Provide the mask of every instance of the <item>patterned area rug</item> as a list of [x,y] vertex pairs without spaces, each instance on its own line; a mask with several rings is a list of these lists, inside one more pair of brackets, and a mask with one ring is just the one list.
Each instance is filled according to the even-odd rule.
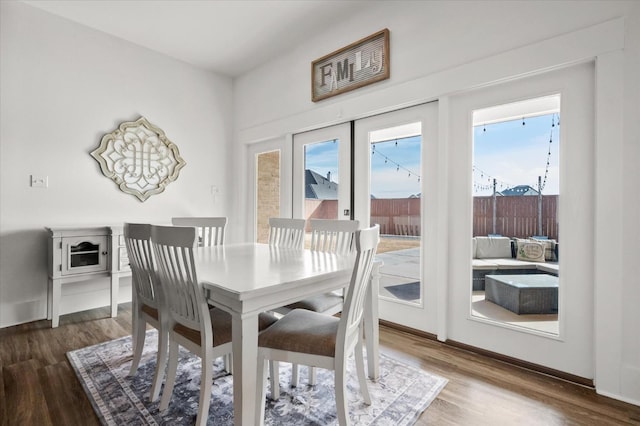
[[[157,330],[148,330],[138,373],[132,377],[127,376],[132,361],[132,345],[130,336],[66,353],[94,408],[102,423],[106,425],[155,425],[159,424],[190,425],[194,423],[197,412],[200,378],[200,359],[181,348],[178,375],[171,402],[167,411],[159,413],[159,402],[152,403],[147,399],[156,362]],[[368,381],[373,403],[370,407],[363,403],[359,390],[353,357],[349,368],[348,393],[350,416],[352,425],[412,425],[444,387],[448,381],[380,354],[380,379],[376,382]],[[307,386],[307,368],[301,368],[300,385],[296,388],[289,387],[291,364],[282,363],[280,367],[281,398],[276,402],[267,399],[265,425],[337,425],[332,371],[318,369],[316,386]],[[232,376],[224,372],[221,358],[215,363],[211,402],[208,420],[209,425],[233,425]]]

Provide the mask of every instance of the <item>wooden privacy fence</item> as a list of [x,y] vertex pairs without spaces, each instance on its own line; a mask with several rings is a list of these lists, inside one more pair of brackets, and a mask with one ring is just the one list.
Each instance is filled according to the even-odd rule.
[[[542,234],[538,230],[538,196],[504,196],[496,197],[496,228],[494,233],[493,226],[493,196],[474,197],[473,206],[473,236],[485,236],[493,233],[510,237],[525,238],[536,235],[545,235],[549,238],[558,240],[557,206],[558,200],[558,195],[542,195]],[[404,198],[400,199],[371,199],[371,223],[379,223],[381,234],[411,236],[417,236],[421,235],[420,218],[420,198]],[[306,199],[306,211],[311,213],[307,218],[337,218],[337,200],[326,200]]]
[[401,199],[371,199],[371,224],[376,223],[380,225],[380,234],[411,236],[418,236],[421,234],[420,219],[420,198],[405,198]]
[[[380,230],[381,234],[412,236],[419,236],[421,231],[420,226],[420,198],[405,198],[401,199],[371,199],[371,224],[376,223],[380,225]],[[338,213],[337,200],[328,200],[306,199],[305,204],[308,219],[336,218]],[[309,222],[306,227],[309,228]]]
[[502,196],[496,197],[496,227],[494,233],[493,226],[493,196],[474,197],[473,216],[473,236],[481,236],[495,233],[510,237],[525,238],[536,235],[543,235],[549,238],[558,240],[558,228],[557,213],[558,195],[543,195],[541,215],[542,223],[542,233],[538,228],[538,196]]

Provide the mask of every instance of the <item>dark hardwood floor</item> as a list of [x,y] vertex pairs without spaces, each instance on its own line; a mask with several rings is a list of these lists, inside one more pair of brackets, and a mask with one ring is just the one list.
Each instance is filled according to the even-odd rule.
[[[593,389],[516,367],[491,358],[383,326],[380,331],[381,351],[405,362],[447,378],[449,383],[418,421],[419,425],[619,425],[629,424],[640,425],[640,407],[597,395]],[[60,317],[60,328],[50,329],[50,321],[39,321],[0,330],[0,420],[3,425],[91,425],[99,423],[83,390],[66,358],[66,352],[130,334],[131,311],[130,304],[122,304],[117,318],[108,318],[108,307]]]

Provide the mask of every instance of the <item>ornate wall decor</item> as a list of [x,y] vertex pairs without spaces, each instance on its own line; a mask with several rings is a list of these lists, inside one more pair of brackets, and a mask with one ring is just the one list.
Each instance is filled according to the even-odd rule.
[[386,79],[390,78],[389,41],[389,29],[384,29],[327,55],[312,62],[312,101],[315,102]]
[[134,122],[123,122],[112,132],[104,135],[98,148],[90,153],[99,163],[103,174],[114,181],[123,192],[136,196],[140,201],[144,201],[152,195],[161,193],[167,185],[177,179],[180,171],[186,164],[179,154],[177,146],[167,138],[162,130],[148,122],[146,118],[141,117]]

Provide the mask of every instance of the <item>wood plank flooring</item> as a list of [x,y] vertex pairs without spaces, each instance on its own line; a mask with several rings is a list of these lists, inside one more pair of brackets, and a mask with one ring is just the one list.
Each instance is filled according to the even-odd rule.
[[[640,407],[597,395],[592,389],[530,371],[481,355],[391,328],[382,325],[380,332],[381,351],[407,363],[447,378],[449,383],[418,421],[419,425],[640,425]],[[0,330],[0,422],[1,426],[22,425],[97,425],[99,422],[83,390],[66,358],[66,352],[131,334],[131,304],[122,304],[117,318],[108,318],[109,308],[104,308],[63,316],[60,321],[60,327],[51,330],[49,321],[40,321]]]

